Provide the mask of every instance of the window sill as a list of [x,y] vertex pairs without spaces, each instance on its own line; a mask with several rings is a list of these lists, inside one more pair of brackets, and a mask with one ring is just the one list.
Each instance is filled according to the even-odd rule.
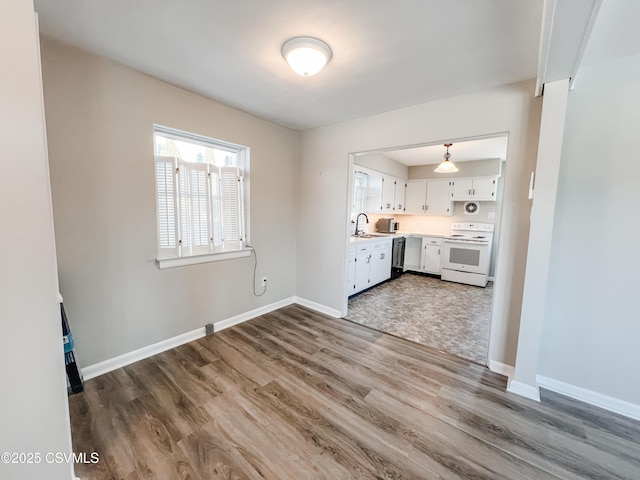
[[202,255],[196,255],[177,258],[171,258],[157,259],[156,262],[159,269],[164,269],[197,264],[214,262],[250,256],[252,249],[246,247],[240,250],[225,252],[214,253]]

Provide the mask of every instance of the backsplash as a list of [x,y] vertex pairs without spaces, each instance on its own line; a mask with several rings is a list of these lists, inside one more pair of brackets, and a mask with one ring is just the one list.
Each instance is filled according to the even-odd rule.
[[[400,232],[448,234],[452,223],[459,222],[474,222],[495,224],[496,206],[496,202],[479,202],[479,210],[477,215],[468,215],[464,214],[463,206],[465,202],[458,201],[454,203],[454,214],[450,216],[408,215],[403,214],[393,215],[378,215],[368,214],[370,224],[360,223],[358,227],[368,233],[376,233],[376,223],[378,219],[393,217],[400,225]],[[494,214],[494,218],[489,218],[490,214]],[[352,223],[352,230],[356,227]],[[363,216],[360,221],[364,221]]]

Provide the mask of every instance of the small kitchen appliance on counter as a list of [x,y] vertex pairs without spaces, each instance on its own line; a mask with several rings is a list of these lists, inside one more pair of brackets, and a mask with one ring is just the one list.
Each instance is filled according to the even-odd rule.
[[376,227],[379,233],[395,233],[399,228],[399,223],[395,222],[395,218],[382,218],[377,221]]
[[483,223],[453,223],[451,227],[451,234],[443,239],[442,273],[441,278],[443,280],[472,285],[486,287],[488,281],[494,225]]

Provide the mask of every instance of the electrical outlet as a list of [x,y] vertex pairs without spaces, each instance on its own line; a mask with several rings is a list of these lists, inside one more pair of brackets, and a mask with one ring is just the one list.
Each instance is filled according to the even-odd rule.
[[267,283],[267,277],[262,277],[261,283],[262,287],[266,287]]
[[212,323],[208,323],[210,324],[206,324],[205,327],[206,335],[212,335],[214,332],[214,327]]

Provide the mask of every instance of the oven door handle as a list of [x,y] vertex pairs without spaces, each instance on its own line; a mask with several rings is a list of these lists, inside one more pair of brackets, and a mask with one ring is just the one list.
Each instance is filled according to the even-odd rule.
[[459,240],[461,239],[451,240],[446,239],[445,238],[444,243],[453,244],[459,244],[480,245],[488,245],[488,242],[480,240],[474,240],[470,239],[466,240]]

